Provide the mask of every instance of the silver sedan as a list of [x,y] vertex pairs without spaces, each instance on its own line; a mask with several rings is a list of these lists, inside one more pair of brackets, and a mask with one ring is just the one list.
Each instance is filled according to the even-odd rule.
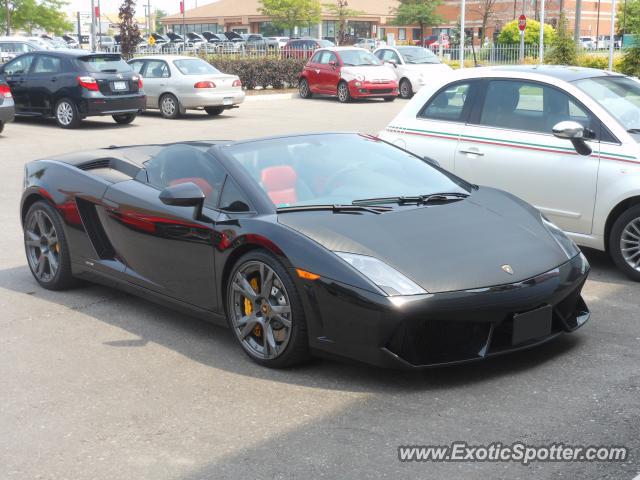
[[204,109],[209,115],[214,116],[221,114],[225,109],[235,108],[244,101],[245,95],[239,77],[222,73],[213,66],[200,58],[185,56],[164,55],[160,56],[137,57],[129,61],[133,69],[143,77],[143,88],[146,95],[147,109],[159,109],[163,117],[173,119],[185,113],[187,109]]

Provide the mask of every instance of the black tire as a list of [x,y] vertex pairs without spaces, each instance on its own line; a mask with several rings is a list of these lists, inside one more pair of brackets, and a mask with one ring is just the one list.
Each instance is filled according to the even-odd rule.
[[343,81],[341,81],[338,85],[337,90],[337,94],[338,100],[342,103],[348,103],[352,101],[352,96],[351,96],[347,82]]
[[0,134],[4,129],[4,122],[0,122]]
[[[303,363],[310,358],[307,328],[304,311],[298,292],[289,273],[279,260],[265,250],[254,250],[242,256],[236,263],[227,281],[226,290],[226,307],[228,322],[234,336],[244,351],[252,360],[261,365],[272,368],[283,368]],[[247,321],[244,325],[245,330],[248,326],[254,325],[242,339],[240,331],[243,327],[237,323],[239,318],[246,318],[249,312],[238,309],[247,309],[246,301],[252,302],[245,297],[233,287],[234,281],[238,275],[246,279],[242,272],[259,264],[263,264],[276,273],[269,292],[276,288],[277,296],[287,299],[290,313],[286,313],[290,324],[287,342],[282,351],[277,352],[275,358],[262,358],[248,344],[251,340],[259,346],[259,342],[267,343],[266,338],[262,340],[255,337],[255,322],[251,324]],[[257,316],[263,317],[257,303],[255,307]],[[282,330],[274,330],[270,327],[271,338],[275,337],[274,331],[278,333]],[[267,293],[267,301],[272,302],[271,293]],[[284,287],[284,291],[279,289],[278,284]],[[267,338],[266,331],[259,329]],[[258,296],[263,302],[266,298]],[[238,298],[244,298],[241,304]],[[272,325],[274,320],[267,321]],[[251,336],[248,342],[244,341]],[[284,329],[284,324],[279,324]]]
[[300,79],[299,84],[299,93],[300,97],[304,99],[308,99],[312,97],[313,94],[310,90],[309,85],[307,80],[303,78],[304,79]]
[[159,100],[159,107],[161,114],[164,118],[171,119],[175,119],[179,117],[181,113],[181,107],[177,98],[172,94],[168,93],[162,95]]
[[[609,238],[609,253],[617,267],[633,280],[640,281],[640,205],[636,205],[626,210],[614,223],[611,230]],[[623,248],[631,249],[623,253]]]
[[397,97],[393,96],[394,97],[384,97],[384,101],[387,102],[393,102],[395,101]]
[[113,115],[112,117],[116,123],[121,124],[129,124],[133,122],[137,116],[137,114],[122,114],[120,115]]
[[[62,290],[73,286],[77,283],[72,274],[69,248],[59,213],[48,203],[42,200],[34,203],[29,209],[25,217],[23,230],[25,250],[29,267],[36,281],[44,288],[52,290]],[[45,239],[52,238],[49,226],[53,226],[53,233],[57,241],[53,244]],[[57,268],[53,272],[52,256],[57,262]],[[42,263],[42,275],[39,269],[40,261],[43,256]],[[43,233],[37,240],[36,238],[37,233]],[[39,246],[34,246],[34,242],[39,242]],[[44,226],[44,233],[40,224]],[[32,229],[32,225],[38,226]]]
[[414,94],[411,83],[408,79],[404,78],[400,81],[399,87],[399,91],[400,97],[404,99],[408,99],[412,98]]
[[76,103],[72,100],[68,98],[61,98],[56,104],[54,108],[54,116],[58,125],[62,128],[70,129],[77,128],[81,122],[81,118]]
[[224,109],[223,107],[205,107],[205,109],[206,113],[210,116],[217,116],[223,113]]

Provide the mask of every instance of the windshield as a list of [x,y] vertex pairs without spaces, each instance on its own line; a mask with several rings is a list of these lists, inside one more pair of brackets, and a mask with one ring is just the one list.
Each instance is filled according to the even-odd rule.
[[360,50],[344,50],[339,52],[343,65],[348,66],[361,66],[378,65],[382,65],[382,62],[375,56],[371,53],[366,51]]
[[405,62],[409,64],[437,64],[441,63],[438,57],[430,50],[425,48],[419,47],[400,47],[396,50],[403,56]]
[[182,74],[187,75],[216,74],[222,73],[214,67],[212,65],[201,59],[185,59],[183,60],[175,60],[174,62],[175,66],[179,69]]
[[94,73],[107,72],[105,73],[118,72],[128,72],[132,70],[130,66],[118,55],[92,55],[94,56],[81,57],[78,60],[81,65],[87,72]]
[[468,193],[466,184],[452,176],[443,173],[416,156],[367,135],[349,134],[332,134],[328,135],[310,135],[264,140],[227,146],[225,151],[241,164],[267,194],[276,207],[335,204],[351,205],[354,200],[382,197],[415,196],[443,192]]
[[587,94],[600,105],[622,125],[627,130],[639,130],[631,133],[640,133],[640,83],[627,77],[619,76],[603,76],[579,80],[574,82],[576,86]]

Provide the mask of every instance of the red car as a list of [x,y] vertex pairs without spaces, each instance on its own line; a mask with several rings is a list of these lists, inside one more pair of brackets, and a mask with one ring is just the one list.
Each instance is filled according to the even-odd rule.
[[307,59],[311,57],[313,53],[319,48],[326,47],[330,47],[334,45],[333,43],[327,40],[304,38],[299,39],[293,39],[288,41],[283,48],[282,55],[286,58],[294,58]]
[[382,98],[386,101],[393,101],[399,94],[395,72],[370,52],[361,48],[347,47],[319,48],[306,65],[299,78],[299,90],[301,98],[309,98],[314,94],[337,96],[339,101],[345,103],[356,98]]

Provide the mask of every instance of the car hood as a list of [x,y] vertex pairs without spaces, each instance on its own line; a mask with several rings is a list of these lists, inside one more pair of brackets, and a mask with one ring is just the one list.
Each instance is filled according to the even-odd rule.
[[366,80],[396,80],[396,76],[390,67],[383,65],[378,66],[347,66],[341,68],[341,74],[343,78],[350,80],[354,78],[358,75],[363,75]]
[[418,73],[423,72],[427,72],[431,73],[445,71],[451,71],[452,69],[448,65],[440,63],[434,63],[430,64],[405,64],[398,67],[408,72],[414,72]]
[[[278,221],[314,240],[329,250],[373,256],[383,261],[405,275],[430,293],[474,289],[522,281],[551,270],[568,261],[568,257],[545,227],[537,210],[516,198],[499,190],[481,188],[465,200],[419,207],[413,206],[401,207],[391,212],[380,214],[365,213],[361,214],[334,213],[330,211],[292,212],[278,215]],[[513,274],[505,272],[503,265],[512,266]]]

